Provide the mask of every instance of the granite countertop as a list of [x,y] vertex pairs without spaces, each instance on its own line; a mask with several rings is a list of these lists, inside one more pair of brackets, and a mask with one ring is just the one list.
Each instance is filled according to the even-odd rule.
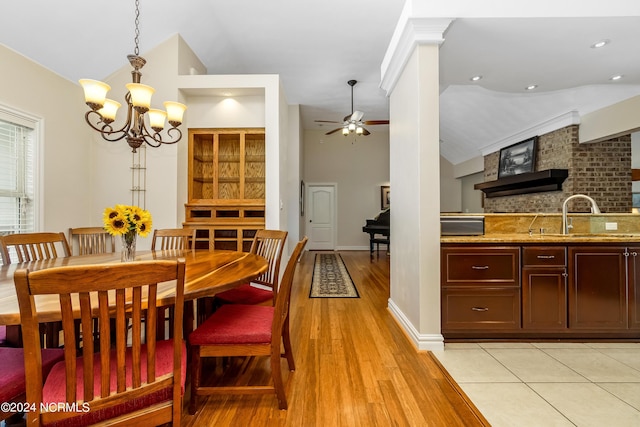
[[540,233],[530,235],[527,233],[519,233],[501,234],[493,233],[476,236],[441,236],[441,243],[613,243],[640,242],[640,233],[579,233],[566,235],[551,233],[540,234]]

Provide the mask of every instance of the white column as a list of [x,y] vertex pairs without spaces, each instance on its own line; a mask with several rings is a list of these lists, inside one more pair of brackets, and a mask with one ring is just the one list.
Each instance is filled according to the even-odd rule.
[[383,86],[390,98],[390,181],[393,197],[391,213],[391,293],[389,301],[389,309],[419,349],[427,350],[443,348],[440,321],[440,253],[439,114],[439,47],[444,29],[450,24],[449,20],[419,20],[406,18],[404,25],[399,25],[383,65]]

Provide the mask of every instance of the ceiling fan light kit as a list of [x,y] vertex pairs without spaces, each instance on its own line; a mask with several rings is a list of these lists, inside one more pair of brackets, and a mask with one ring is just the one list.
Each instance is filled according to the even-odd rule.
[[[363,125],[376,125],[389,124],[389,120],[379,120],[361,121],[365,114],[360,111],[354,110],[353,89],[357,82],[356,80],[350,80],[346,83],[351,87],[351,114],[344,117],[341,127],[336,128],[324,134],[326,135],[330,135],[341,130],[344,137],[354,133],[358,136],[361,135],[368,136],[370,133]],[[323,123],[342,123],[337,121],[317,120],[314,122]]]

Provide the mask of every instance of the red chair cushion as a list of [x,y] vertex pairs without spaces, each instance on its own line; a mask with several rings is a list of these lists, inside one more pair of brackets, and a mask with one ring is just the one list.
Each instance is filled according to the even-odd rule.
[[235,288],[231,289],[227,291],[216,294],[215,298],[223,304],[241,304],[250,305],[259,304],[271,300],[273,297],[273,291],[262,289],[252,286],[249,284],[245,284]]
[[268,306],[230,304],[224,305],[215,312],[193,332],[189,336],[189,344],[194,345],[223,344],[265,344],[271,342],[274,307]]
[[[115,407],[83,413],[78,416],[58,421],[47,425],[59,427],[66,426],[84,426],[132,412],[154,404],[172,399],[172,388],[166,388],[137,399],[129,400]],[[53,367],[43,387],[43,403],[66,402],[65,375],[65,362],[60,362]],[[173,340],[157,341],[156,350],[156,377],[171,373],[173,369]],[[94,396],[100,396],[100,353],[94,353]],[[78,357],[77,362],[76,374],[77,382],[77,395],[80,400],[83,393],[83,372],[82,357]],[[115,350],[111,352],[110,363],[111,371],[110,384],[110,390],[115,391],[117,387]],[[130,387],[132,383],[132,356],[131,351],[127,349],[126,360],[126,386]],[[181,389],[183,394],[186,376],[186,346],[183,341],[181,364]],[[141,376],[143,383],[146,378],[146,346],[142,345],[141,354]]]
[[[24,393],[26,389],[25,379],[24,356],[23,348],[0,347],[0,402],[7,402]],[[61,349],[42,349],[43,378],[46,378],[53,366],[64,358],[64,351]]]

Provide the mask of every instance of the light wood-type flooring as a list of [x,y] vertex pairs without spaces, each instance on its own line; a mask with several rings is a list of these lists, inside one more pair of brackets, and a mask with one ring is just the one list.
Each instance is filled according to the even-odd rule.
[[[397,324],[386,307],[389,294],[389,258],[381,251],[379,258],[370,259],[367,251],[340,252],[360,294],[358,299],[334,298],[312,299],[308,298],[315,252],[306,251],[297,269],[292,298],[291,328],[296,368],[290,375],[287,393],[289,410],[279,410],[274,395],[213,396],[201,399],[200,411],[192,417],[184,410],[182,426],[400,426],[468,426],[489,425],[484,418],[429,352],[418,352]],[[210,381],[260,382],[268,379],[269,371],[267,358],[233,359],[227,362],[208,363],[205,368],[210,372]]]

